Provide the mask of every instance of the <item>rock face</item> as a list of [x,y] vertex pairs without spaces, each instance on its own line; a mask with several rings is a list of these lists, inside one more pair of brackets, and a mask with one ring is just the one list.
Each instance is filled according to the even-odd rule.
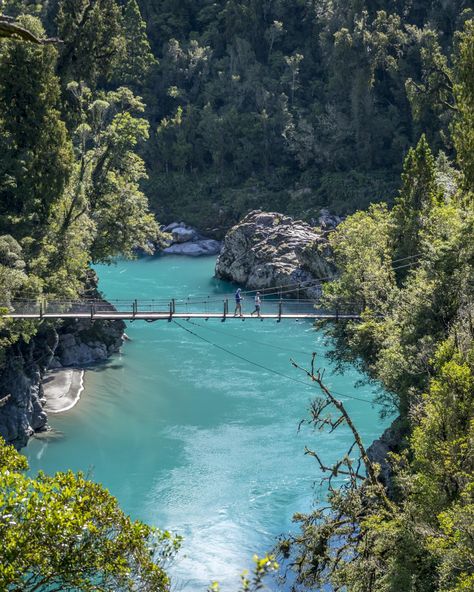
[[161,251],[166,254],[193,256],[217,255],[220,251],[222,246],[220,242],[212,239],[205,238],[195,229],[186,225],[182,222],[175,222],[162,228],[162,231],[170,234],[171,238],[166,247]]
[[[216,276],[223,279],[234,281],[250,289],[260,289],[298,284],[303,285],[299,293],[313,299],[321,294],[317,279],[334,276],[335,270],[329,259],[330,254],[327,240],[323,234],[304,222],[298,221],[278,213],[268,213],[260,211],[253,211],[227,233],[222,251],[216,263]],[[288,297],[297,293],[288,292]]]
[[74,366],[84,366],[103,361],[119,350],[123,342],[123,335],[126,327],[124,321],[93,321],[82,320],[75,322],[68,322],[61,329],[59,333],[58,345],[49,368],[54,368]]
[[343,218],[339,216],[330,213],[330,211],[324,208],[325,209],[321,209],[320,214],[318,221],[319,226],[324,230],[332,230],[336,228],[343,220]]
[[404,440],[408,433],[408,429],[399,416],[384,432],[381,437],[373,442],[367,450],[367,453],[371,461],[380,465],[380,471],[379,478],[385,486],[389,497],[393,499],[395,496],[395,489],[393,481],[393,470],[390,463],[389,456],[390,452],[398,453],[402,450]]
[[[55,326],[41,327],[35,336],[29,343],[19,342],[6,351],[4,362],[0,368],[0,435],[8,442],[19,448],[25,446],[32,433],[47,429],[47,416],[43,408],[45,402],[42,381],[44,374],[48,369],[72,366],[84,366],[105,360],[122,346],[125,324],[121,321],[77,321],[71,320]],[[95,286],[96,279],[91,273],[87,297],[100,297]]]

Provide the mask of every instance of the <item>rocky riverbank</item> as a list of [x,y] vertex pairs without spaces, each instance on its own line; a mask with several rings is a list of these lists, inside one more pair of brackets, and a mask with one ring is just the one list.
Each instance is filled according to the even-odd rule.
[[169,254],[193,256],[218,255],[221,249],[222,243],[213,239],[207,238],[194,228],[187,225],[183,222],[175,222],[160,229],[169,236],[162,251],[165,254]]
[[[39,326],[37,334],[28,343],[21,341],[6,351],[0,374],[0,435],[8,442],[19,448],[23,447],[34,432],[47,430],[47,419],[45,389],[45,379],[50,382],[51,376],[47,371],[65,368],[79,368],[105,361],[111,355],[119,350],[123,342],[125,324],[121,321],[105,321],[70,320],[60,323],[44,323]],[[64,395],[72,399],[78,396],[81,385],[76,372],[70,381],[60,379],[56,386],[56,394],[52,396],[57,399]],[[97,279],[91,273],[87,297],[100,298],[97,288]],[[64,408],[65,401],[51,405],[57,410]],[[64,392],[57,392],[62,383]]]
[[221,253],[216,264],[216,277],[236,282],[250,289],[260,289],[301,284],[300,294],[311,298],[319,296],[318,279],[332,277],[336,272],[331,260],[327,237],[325,232],[306,223],[278,213],[257,211],[250,213],[227,233]]

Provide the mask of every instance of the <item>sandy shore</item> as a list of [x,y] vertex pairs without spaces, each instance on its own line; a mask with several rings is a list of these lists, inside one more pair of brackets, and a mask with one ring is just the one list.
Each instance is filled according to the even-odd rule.
[[49,413],[60,413],[68,410],[76,405],[84,388],[83,382],[84,370],[73,368],[62,368],[47,372],[43,380],[43,384],[44,394],[47,401],[43,409]]

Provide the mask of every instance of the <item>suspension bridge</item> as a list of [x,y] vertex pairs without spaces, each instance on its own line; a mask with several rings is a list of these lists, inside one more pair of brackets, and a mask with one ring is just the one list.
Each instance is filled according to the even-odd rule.
[[273,292],[267,296],[263,293],[260,315],[254,311],[254,299],[245,292],[242,304],[242,313],[234,315],[235,301],[233,295],[227,295],[187,298],[183,299],[117,300],[86,299],[74,301],[65,301],[41,299],[37,300],[16,300],[0,307],[0,318],[29,320],[64,319],[113,320],[136,321],[140,320],[149,322],[193,319],[246,320],[348,320],[360,319],[359,312],[348,308],[341,310],[328,310],[321,307],[317,299],[285,298],[281,292],[277,298]]

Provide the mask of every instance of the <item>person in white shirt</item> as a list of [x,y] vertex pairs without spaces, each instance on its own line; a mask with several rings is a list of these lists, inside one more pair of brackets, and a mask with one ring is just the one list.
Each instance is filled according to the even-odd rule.
[[252,317],[256,312],[258,317],[260,317],[261,316],[260,311],[261,307],[261,303],[260,292],[257,292],[255,296],[255,309],[251,314]]

